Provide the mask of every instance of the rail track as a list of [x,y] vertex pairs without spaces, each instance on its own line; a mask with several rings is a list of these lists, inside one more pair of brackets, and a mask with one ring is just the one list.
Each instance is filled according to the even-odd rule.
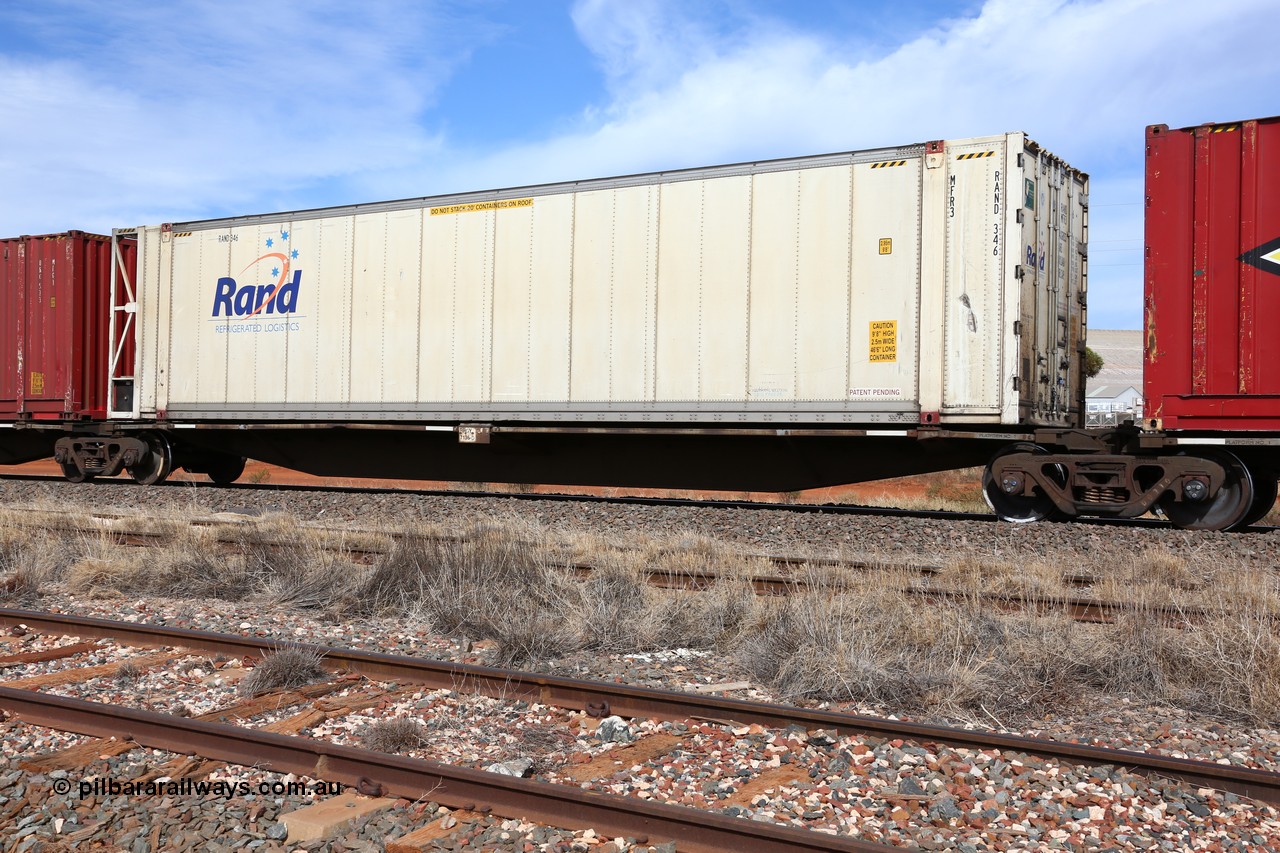
[[[550,826],[594,829],[600,834],[680,841],[681,850],[721,853],[728,851],[881,851],[884,845],[698,811],[694,809],[624,797],[389,754],[217,721],[238,715],[234,710],[194,719],[40,693],[18,681],[7,687],[0,681],[0,707],[28,723],[206,759],[335,781],[373,796],[394,796],[423,801],[430,799],[464,811],[536,821]],[[132,644],[264,655],[272,650],[267,644],[237,643],[233,636],[136,626],[142,630],[129,632],[125,623],[60,619],[52,614],[31,614],[11,623],[17,612],[7,611],[4,625],[22,624],[46,633],[60,633],[54,626],[84,636],[108,636]],[[382,662],[382,668],[398,680],[429,684],[427,670],[415,669],[407,660]],[[335,657],[332,662],[344,670],[370,672],[370,661]],[[331,714],[361,706],[361,699],[329,704]],[[333,683],[294,696],[320,695],[339,686]],[[61,657],[86,651],[83,643],[62,649]],[[25,662],[57,659],[46,654],[21,656]],[[318,719],[313,711],[299,715],[311,723]],[[287,695],[272,697],[287,702]]]
[[[778,573],[742,575],[717,573],[714,569],[673,569],[653,566],[644,570],[649,583],[659,587],[698,592],[712,587],[723,580],[746,580],[758,595],[784,596],[812,590],[836,591],[856,588],[862,581],[861,574],[878,571],[918,577],[931,582],[945,570],[938,564],[856,560],[798,555],[744,554],[746,558],[772,565]],[[1181,628],[1201,624],[1229,614],[1210,608],[1164,605],[1136,605],[1085,596],[1038,595],[986,592],[941,587],[904,585],[897,588],[902,595],[931,604],[976,601],[997,612],[1049,615],[1064,614],[1077,621],[1107,625],[1136,612],[1167,626]],[[47,509],[29,508],[24,511],[33,526],[52,518],[60,531],[114,536],[117,544],[138,547],[162,545],[170,534],[139,529],[69,525]],[[352,534],[382,538],[395,542],[407,535],[395,530],[367,528],[332,528],[309,524],[309,531],[335,537]],[[386,555],[388,548],[343,545],[343,554],[357,561],[370,563]],[[1087,589],[1099,583],[1099,577],[1069,569],[1062,574],[1063,585]],[[197,516],[183,520],[194,527],[227,527],[234,532],[236,524],[224,517]],[[592,563],[566,559],[565,567],[584,580],[600,569]],[[93,517],[118,524],[138,518],[136,514],[94,510]],[[288,547],[290,543],[266,538],[254,543],[270,547]],[[464,535],[428,537],[438,541],[467,541]],[[1279,613],[1273,620],[1280,623]]]
[[[790,726],[853,735],[894,738],[966,749],[1010,751],[1072,764],[1122,767],[1136,773],[1229,792],[1280,806],[1280,773],[1213,762],[1012,735],[999,732],[914,723],[901,720],[663,690],[332,647],[296,643],[296,647],[322,656],[326,669],[354,673],[374,680],[413,684],[580,710],[594,717],[617,716],[666,720],[689,720],[784,729]],[[19,609],[0,609],[0,626],[83,639],[109,639],[128,646],[189,649],[241,658],[258,659],[282,647],[279,642],[244,636]],[[44,696],[34,699],[30,692],[0,684],[0,706],[40,724],[80,731],[98,725],[89,734],[108,734],[164,749],[189,750],[191,743],[175,744],[161,733],[174,725],[139,712],[116,711],[109,726],[94,722],[95,715],[106,715],[105,708]],[[300,748],[269,739],[260,743],[265,752],[237,753],[242,758],[280,754],[281,766],[327,778],[319,747]],[[341,751],[332,754],[345,782],[356,774],[399,790],[400,772],[412,773],[411,767],[387,764],[387,782],[351,763],[359,758]],[[492,803],[476,789],[469,788],[454,801],[510,809],[510,802],[494,794]],[[307,769],[296,769],[305,754]],[[631,832],[637,827],[630,823],[620,831]],[[230,733],[209,729],[209,735]],[[466,776],[467,784],[482,781]]]
[[105,738],[114,738],[141,746],[249,766],[315,777],[374,793],[424,801],[430,798],[464,811],[537,821],[551,826],[595,829],[599,834],[680,841],[681,849],[696,853],[816,851],[884,851],[893,847],[780,826],[771,826],[678,806],[647,802],[438,763],[213,722],[197,720],[0,687],[0,706],[33,724]]

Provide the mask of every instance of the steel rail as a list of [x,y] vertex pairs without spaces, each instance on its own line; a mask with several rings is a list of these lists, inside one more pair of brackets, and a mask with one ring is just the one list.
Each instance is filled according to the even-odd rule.
[[[1213,618],[1230,616],[1229,611],[1161,605],[1138,606],[1101,599],[1064,596],[1033,596],[942,588],[905,586],[897,588],[897,592],[907,597],[933,603],[975,601],[1001,612],[1043,615],[1065,614],[1075,621],[1110,625],[1126,614],[1140,614],[1152,617],[1161,624],[1177,628],[1206,623]],[[816,588],[824,592],[858,589],[859,579],[835,576],[820,578],[780,575],[750,575],[745,578],[757,595],[783,596]],[[723,577],[712,571],[687,572],[665,569],[645,569],[649,583],[664,588],[698,591],[706,588]],[[579,577],[589,577],[594,567],[576,563],[572,568]],[[1267,617],[1274,622],[1280,622],[1280,614]],[[921,574],[933,574],[928,568],[922,568]],[[911,570],[905,566],[897,566],[898,571]]]
[[[797,569],[805,567],[868,570],[899,571],[930,576],[942,573],[943,565],[797,555],[777,555],[738,551],[734,556],[770,563],[780,569]],[[473,538],[463,534],[413,534],[398,530],[358,527],[329,527],[308,522],[299,522],[299,529],[314,533],[341,537],[355,535],[386,538],[394,543],[414,538],[421,538],[436,542],[470,542]],[[56,528],[59,532],[94,533],[115,536],[125,544],[140,544],[166,538],[170,533],[117,527],[81,526],[61,524]],[[126,522],[144,517],[151,522],[157,520],[153,516],[109,510],[89,510],[66,512],[31,506],[12,506],[8,508],[31,516],[58,517],[85,515],[92,519]],[[182,519],[172,518],[165,520],[186,524],[193,528],[227,528],[232,531],[249,521],[249,516],[243,520],[212,516],[191,516]],[[696,580],[705,575],[710,581],[719,577],[712,571],[679,572],[665,569],[651,569],[652,574],[681,574]],[[365,555],[382,555],[388,553],[389,548],[344,546],[347,552]],[[285,539],[254,539],[254,543],[270,546],[293,544]],[[9,522],[25,527],[49,528],[34,522]],[[575,562],[571,567],[590,571],[594,566]],[[236,542],[219,537],[219,541]],[[528,541],[531,546],[539,543]]]
[[340,745],[306,737],[290,736],[0,686],[0,706],[28,723],[100,737],[113,737],[142,746],[280,772],[309,776],[368,789],[370,781],[390,795],[527,820],[564,828],[594,829],[604,835],[678,841],[681,850],[693,853],[797,853],[827,851],[882,853],[890,846],[775,824],[769,824],[696,809],[641,800]]
[[296,647],[322,654],[326,668],[357,672],[372,679],[423,684],[429,687],[533,701],[548,705],[585,710],[588,714],[676,720],[688,719],[783,728],[792,725],[889,739],[900,738],[964,748],[1008,750],[1088,766],[1114,765],[1145,775],[1157,775],[1200,786],[1220,789],[1280,806],[1280,773],[1149,753],[837,712],[617,684],[371,652],[103,619],[5,608],[0,610],[0,624],[60,635],[105,638],[141,646],[178,646],[241,657],[261,656],[284,647]]

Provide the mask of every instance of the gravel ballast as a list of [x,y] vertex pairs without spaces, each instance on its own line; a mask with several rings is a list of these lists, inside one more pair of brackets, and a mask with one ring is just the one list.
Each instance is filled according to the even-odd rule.
[[[403,684],[389,701],[303,732],[357,745],[379,720],[418,719],[430,741],[404,754],[585,786],[629,796],[723,810],[729,814],[935,849],[1280,850],[1280,825],[1275,810],[1228,794],[1132,776],[1116,768],[1072,768],[1025,756],[756,727],[626,721],[607,737],[578,715],[539,706],[446,693],[404,693]],[[459,531],[486,519],[567,534],[587,532],[625,544],[630,539],[713,540],[749,552],[826,554],[933,563],[968,555],[1018,562],[1044,559],[1087,568],[1093,555],[1164,549],[1192,566],[1229,564],[1270,577],[1280,563],[1280,541],[1269,533],[1207,534],[1161,528],[1068,524],[1014,525],[772,510],[646,506],[396,493],[365,494],[182,487],[143,489],[128,483],[64,484],[0,481],[0,501],[13,504],[140,511],[152,517],[285,512],[302,521],[382,529],[421,523]],[[4,604],[190,628],[485,664],[493,662],[495,643],[434,632],[430,623],[403,618],[348,618],[256,602],[76,594],[54,583],[32,599]],[[927,720],[1280,771],[1280,734],[1271,726],[1120,698],[1102,707],[1085,702],[1042,717],[988,712]],[[102,828],[90,838],[133,850],[146,849],[157,822],[185,823],[215,849],[284,849],[274,815],[302,803],[176,801],[166,806],[121,802],[69,803],[50,812],[4,836],[9,849],[31,850],[67,834],[53,825]],[[629,653],[584,649],[541,659],[536,667],[557,674],[666,688],[712,691],[720,684],[738,697],[776,701],[777,694],[748,678],[725,650],[672,648]],[[109,675],[50,688],[54,693],[195,716],[237,701],[237,663],[196,655],[120,677]],[[3,788],[20,760],[84,740],[13,722],[5,723],[0,773],[0,818],[25,797],[54,781],[49,774],[19,773]],[[459,826],[468,837],[451,849],[607,849],[602,840],[492,818]],[[339,838],[306,849],[376,849],[397,826],[448,817],[433,804],[404,804]],[[105,647],[71,658],[5,667],[0,678],[11,680],[153,652]],[[647,743],[657,751],[580,782],[573,769]],[[104,772],[140,775],[166,758],[140,750],[105,758]],[[0,656],[70,644],[72,640],[34,635],[0,637]],[[827,706],[858,713],[907,716],[894,705],[853,700]],[[263,726],[301,709],[294,706],[245,722]],[[139,823],[115,837],[116,833],[130,816]]]
[[1280,565],[1280,538],[1263,533],[1217,533],[1152,526],[1133,527],[1074,523],[1005,524],[992,521],[937,520],[876,515],[795,512],[782,508],[730,508],[649,505],[504,497],[463,497],[411,492],[350,492],[224,488],[173,483],[157,488],[140,488],[131,482],[103,480],[78,485],[46,481],[0,480],[0,502],[11,505],[40,504],[61,509],[117,509],[178,516],[217,512],[285,513],[304,521],[382,527],[424,522],[458,530],[482,520],[528,522],[552,531],[598,531],[624,539],[627,535],[704,537],[770,553],[816,553],[842,551],[853,557],[862,552],[908,560],[931,554],[955,556],[964,553],[1007,559],[1035,559],[1047,554],[1078,555],[1082,562],[1109,551],[1138,551],[1155,546],[1266,569]]

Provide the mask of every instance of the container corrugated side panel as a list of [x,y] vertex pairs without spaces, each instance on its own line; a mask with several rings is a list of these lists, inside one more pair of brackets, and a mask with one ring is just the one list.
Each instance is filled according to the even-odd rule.
[[[785,418],[792,400],[803,400],[813,410],[887,412],[915,422],[919,158],[898,160],[896,169],[875,170],[872,163],[650,185],[638,184],[540,198],[527,207],[449,215],[420,212],[421,246],[409,213],[398,211],[177,233],[173,238],[170,323],[193,329],[169,355],[172,412],[308,414],[435,412],[462,416],[481,406],[530,415],[576,407],[584,412],[679,411],[685,417],[713,417],[722,406],[745,418],[752,407]],[[217,308],[211,283],[234,276],[237,293],[278,275],[270,242],[286,241],[303,271],[300,332],[277,333],[269,313],[229,322],[225,309],[195,325],[193,317]],[[891,358],[871,362],[871,326],[889,321],[897,327]],[[388,378],[417,377],[417,397],[391,391]],[[289,384],[263,394],[259,386],[281,363]],[[884,217],[885,198],[897,195],[907,201],[901,216]],[[858,240],[849,233],[854,205],[868,222]],[[852,307],[851,266],[865,274]],[[879,238],[898,240],[894,254],[878,252]],[[855,171],[866,188],[854,193],[850,182]],[[280,339],[291,342],[287,354],[273,347]]]
[[1280,117],[1171,130],[1163,125],[1147,127],[1146,193],[1147,197],[1145,289],[1144,415],[1169,429],[1280,430],[1280,337],[1274,333],[1280,318],[1280,176]]
[[0,240],[0,330],[0,420],[15,420],[21,410],[25,380],[22,368],[23,361],[22,338],[25,292],[25,265],[26,253],[25,240],[17,238]]
[[5,315],[4,366],[5,378],[0,388],[5,418],[22,416],[39,420],[101,418],[106,412],[109,301],[111,250],[109,238],[78,232],[3,240],[4,263]]

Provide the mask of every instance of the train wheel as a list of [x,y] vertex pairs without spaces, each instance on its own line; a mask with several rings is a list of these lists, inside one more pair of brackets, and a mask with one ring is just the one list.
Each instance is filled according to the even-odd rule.
[[131,477],[140,485],[150,485],[162,483],[172,471],[173,463],[172,449],[165,433],[152,431],[143,433],[139,437],[150,447],[150,452],[145,459],[127,469]]
[[1178,528],[1200,530],[1227,530],[1243,521],[1253,507],[1255,491],[1250,473],[1235,455],[1225,451],[1206,451],[1195,455],[1220,464],[1227,473],[1223,485],[1212,497],[1199,501],[1185,500],[1177,501],[1172,493],[1167,493],[1159,500],[1158,505],[1163,515]]
[[1250,474],[1254,490],[1254,496],[1249,509],[1241,520],[1232,526],[1231,530],[1241,530],[1261,520],[1275,505],[1280,488],[1276,476],[1273,472],[1252,470]]
[[69,463],[64,463],[60,465],[64,478],[71,483],[82,483],[93,479],[93,475],[88,474],[77,466],[73,461]]
[[1057,516],[1057,507],[1047,495],[1040,491],[1036,495],[1016,494],[1009,494],[993,476],[992,467],[999,458],[1015,453],[1048,454],[1045,449],[1031,443],[1018,443],[1002,449],[991,461],[984,471],[982,481],[983,496],[989,506],[998,517],[1005,521],[1016,523],[1029,523]]
[[226,485],[235,481],[244,473],[246,457],[226,455],[220,456],[214,464],[210,465],[207,473],[213,483],[220,485]]

